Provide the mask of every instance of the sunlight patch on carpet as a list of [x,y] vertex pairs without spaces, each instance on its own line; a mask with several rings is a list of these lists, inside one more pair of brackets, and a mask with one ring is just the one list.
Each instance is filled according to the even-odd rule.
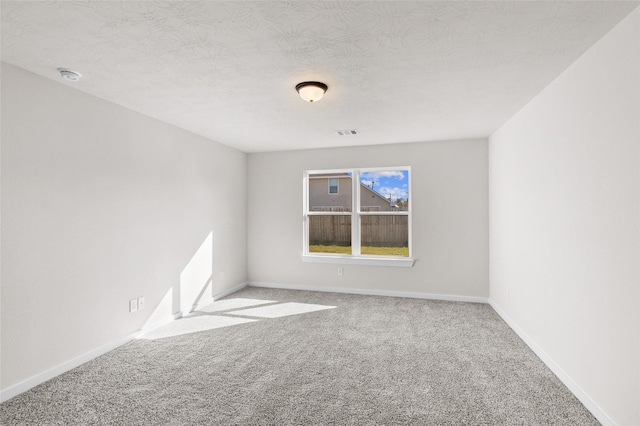
[[151,331],[140,337],[142,339],[152,340],[182,335],[225,327],[258,321],[251,319],[220,316],[206,315],[183,318],[179,319],[157,329]]
[[275,305],[252,308],[229,312],[225,313],[228,315],[236,315],[266,318],[275,318],[312,312],[336,308],[336,306],[331,306],[300,303],[290,302]]
[[242,298],[236,298],[230,299],[218,300],[211,304],[197,310],[196,312],[205,312],[207,313],[218,312],[235,309],[246,308],[266,304],[273,303],[277,303],[277,301],[265,300]]

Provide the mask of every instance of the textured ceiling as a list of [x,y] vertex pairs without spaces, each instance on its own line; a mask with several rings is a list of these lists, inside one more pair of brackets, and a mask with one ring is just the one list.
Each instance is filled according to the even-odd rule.
[[[2,1],[2,60],[246,152],[420,141],[488,136],[639,4],[635,2],[513,2],[347,1],[341,2],[127,1],[53,2]],[[302,102],[293,86],[304,80],[320,80],[330,87],[323,100],[314,104]],[[62,82],[56,68],[69,67],[84,74],[78,83]],[[358,129],[358,136],[337,136],[335,130]]]

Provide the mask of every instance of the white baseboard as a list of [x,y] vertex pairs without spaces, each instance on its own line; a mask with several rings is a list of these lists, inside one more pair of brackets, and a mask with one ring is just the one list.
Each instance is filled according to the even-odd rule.
[[529,337],[493,300],[489,299],[489,304],[498,314],[516,333],[543,362],[558,378],[594,416],[603,426],[615,426],[616,424],[575,382],[571,378],[549,355],[536,344],[534,340]]
[[209,305],[214,302],[214,297],[210,296],[206,297],[204,297],[199,300],[197,304],[195,304],[190,308],[188,312],[183,312],[183,314],[190,313],[194,311],[198,310],[205,306]]
[[89,351],[70,360],[62,363],[50,369],[37,374],[21,382],[0,391],[0,402],[4,402],[32,388],[98,357],[107,353],[137,338],[146,333],[169,323],[183,316],[183,312],[178,312],[165,320],[161,320],[145,326],[141,329],[122,338],[114,340]]
[[223,291],[212,296],[205,297],[200,299],[197,304],[195,304],[190,308],[188,312],[183,312],[183,314],[191,313],[211,304],[216,300],[220,299],[236,292],[247,286],[246,282],[237,285],[229,289]]
[[428,293],[408,292],[352,288],[338,287],[330,287],[310,285],[297,285],[273,283],[261,282],[248,282],[249,286],[257,287],[283,289],[341,293],[364,295],[397,297],[423,299],[449,301],[479,303],[488,303],[488,298],[482,297],[435,294]]
[[[141,336],[146,333],[158,328],[182,317],[187,312],[178,312],[169,317],[165,320],[161,320],[145,326],[141,329],[131,334],[120,339],[117,339],[85,353],[48,370],[37,374],[21,382],[0,391],[0,402],[6,401],[34,387],[100,356]],[[196,310],[212,303],[216,300],[227,296],[238,291],[247,286],[246,282],[223,291],[213,296],[202,299],[191,310]]]
[[184,313],[180,311],[165,319],[154,322],[150,324],[145,324],[145,326],[136,332],[131,335],[135,338],[140,338],[145,334],[170,323],[174,321],[183,317]]
[[35,375],[21,382],[0,391],[0,402],[4,402],[34,387],[83,364],[114,349],[135,339],[140,332],[135,332],[123,338],[115,340],[87,352],[81,355],[50,369]]
[[218,293],[213,296],[213,301],[218,300],[234,293],[246,287],[249,284],[246,282],[239,284],[231,288]]

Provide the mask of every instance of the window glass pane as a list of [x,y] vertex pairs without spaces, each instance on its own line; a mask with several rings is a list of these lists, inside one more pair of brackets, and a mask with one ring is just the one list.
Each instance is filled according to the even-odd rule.
[[[308,188],[309,211],[348,212],[352,210],[352,173],[348,172],[333,173],[313,174],[309,175]],[[334,181],[338,184],[335,187],[336,193],[330,193],[332,188],[329,181]]]
[[409,257],[408,234],[408,215],[361,215],[361,255],[395,256]]
[[332,215],[314,215],[308,216],[309,224],[309,253],[351,254],[351,216],[347,215],[334,216]]
[[370,211],[408,211],[409,177],[408,170],[379,170],[377,171],[365,171],[360,174],[360,189],[361,195],[360,201],[361,211],[365,212]]

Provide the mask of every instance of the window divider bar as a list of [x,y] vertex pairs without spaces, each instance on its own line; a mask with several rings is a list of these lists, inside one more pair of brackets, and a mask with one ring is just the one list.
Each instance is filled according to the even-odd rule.
[[357,256],[361,256],[360,227],[359,211],[360,209],[360,170],[354,170],[352,180],[353,189],[352,190],[353,197],[352,202],[353,207],[352,208],[352,255]]

